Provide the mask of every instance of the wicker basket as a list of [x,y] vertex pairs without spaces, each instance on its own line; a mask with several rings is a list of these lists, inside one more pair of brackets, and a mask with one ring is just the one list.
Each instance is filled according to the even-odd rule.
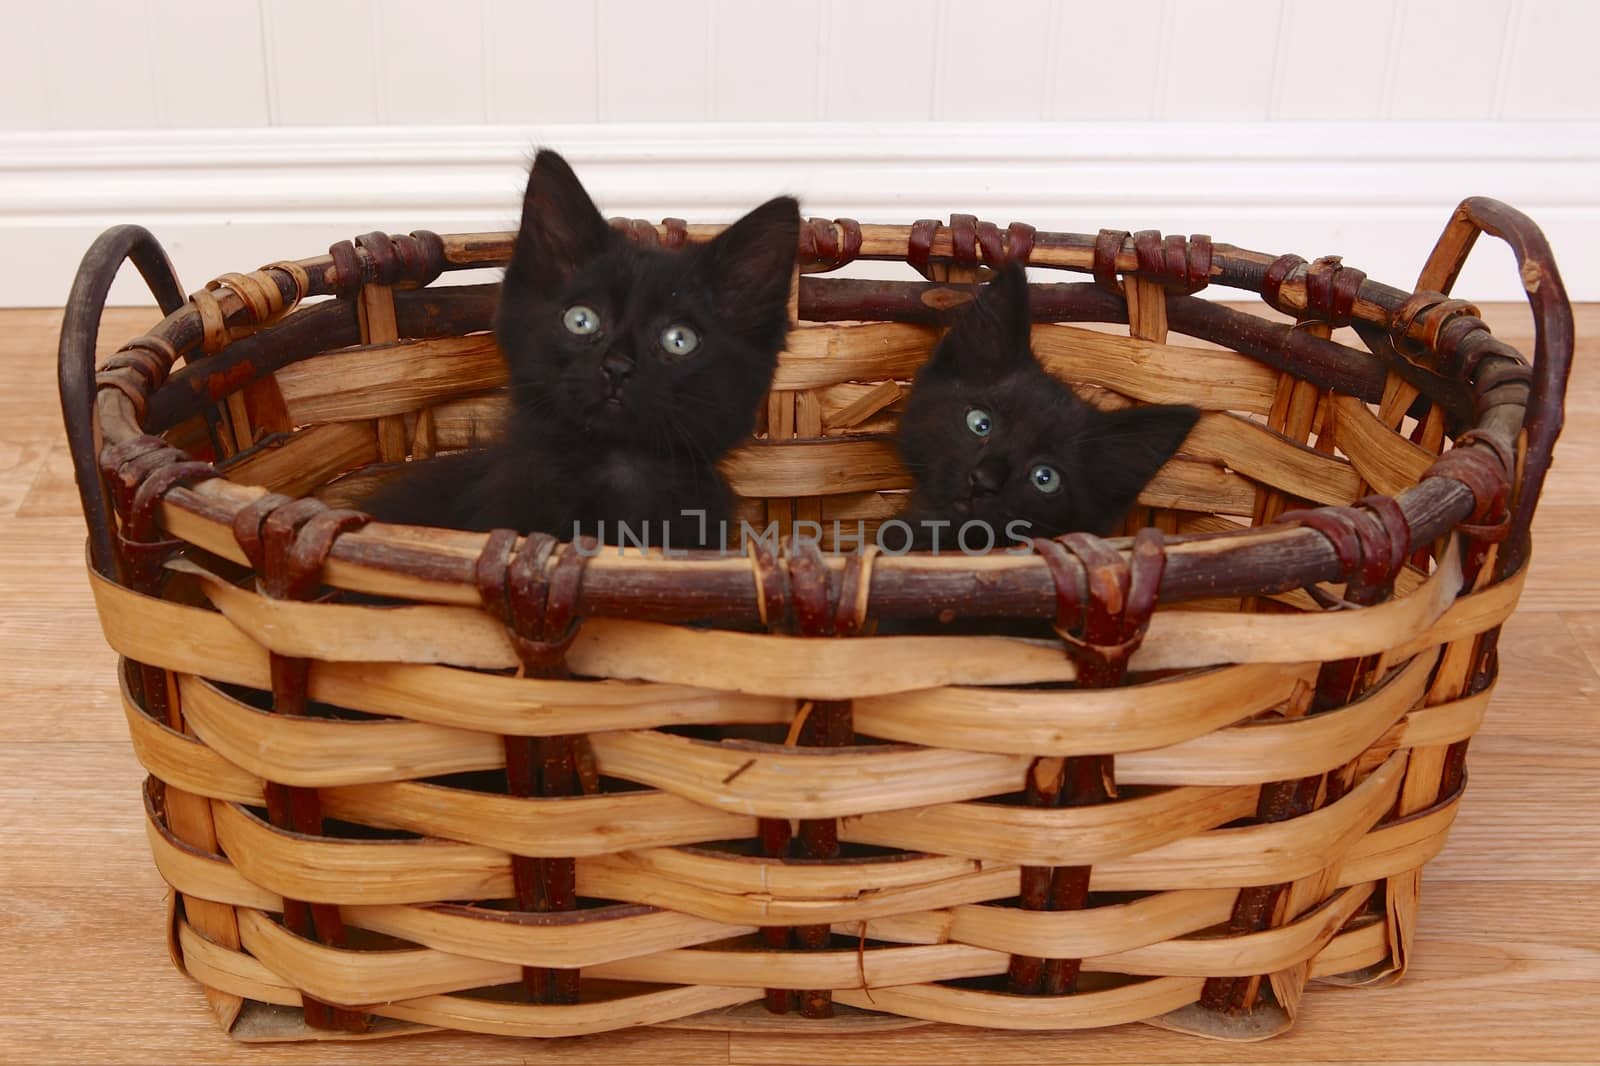
[[[62,398],[90,533],[91,581],[106,639],[125,658],[121,681],[156,865],[174,890],[170,950],[241,1040],[444,1029],[552,1037],[640,1026],[859,1028],[936,1021],[1009,1029],[1068,1029],[1140,1021],[1212,1035],[1258,1038],[1289,1026],[1308,980],[1370,984],[1404,972],[1415,931],[1421,866],[1441,849],[1462,795],[1465,750],[1494,688],[1497,637],[1526,575],[1530,522],[1558,432],[1572,341],[1571,312],[1542,234],[1516,210],[1481,198],[1461,204],[1410,294],[1343,266],[1152,233],[1051,234],[962,217],[904,227],[816,220],[801,229],[791,332],[757,437],[725,464],[747,520],[822,537],[753,543],[744,555],[592,554],[547,538],[383,526],[338,505],[371,467],[462,445],[495,417],[504,373],[489,328],[495,286],[428,287],[442,272],[504,263],[510,234],[363,236],[320,257],[224,276],[185,300],[159,245],[136,226],[110,230],[86,255],[62,329]],[[833,520],[872,541],[908,483],[886,436],[943,309],[1006,257],[1093,278],[1034,287],[1036,353],[1103,403],[1190,401],[1209,411],[1130,516],[1134,539],[1063,538],[1022,556],[835,551]],[[1534,310],[1538,344],[1531,367],[1448,290],[1480,231],[1509,241]],[[94,372],[95,333],[110,279],[126,257],[137,263],[168,316]],[[1061,639],[871,635],[873,619],[1036,618]],[[1258,293],[1294,325],[1193,297],[1209,282]],[[890,282],[826,276],[855,259],[906,261],[927,280]],[[676,245],[716,229],[618,221],[639,240]],[[1129,323],[1131,337],[1059,323]],[[1169,346],[1169,329],[1215,346]],[[1330,337],[1348,324],[1366,350]]]

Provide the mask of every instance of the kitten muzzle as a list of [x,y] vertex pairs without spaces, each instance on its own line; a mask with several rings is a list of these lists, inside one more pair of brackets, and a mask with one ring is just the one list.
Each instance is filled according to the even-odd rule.
[[1002,459],[990,458],[978,463],[969,474],[970,495],[974,499],[981,496],[998,494],[1004,488],[1010,472]]
[[606,402],[620,404],[620,394],[623,387],[635,371],[635,362],[631,359],[614,352],[608,352],[600,362],[599,373],[604,384]]

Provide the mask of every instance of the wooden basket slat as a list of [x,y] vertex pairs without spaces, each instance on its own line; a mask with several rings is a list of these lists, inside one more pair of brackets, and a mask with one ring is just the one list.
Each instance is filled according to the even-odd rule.
[[1149,1019],[1194,1002],[1199,996],[1202,978],[1165,977],[1150,979],[1107,990],[1057,997],[1006,997],[998,1004],[995,996],[959,988],[931,985],[867,991],[839,990],[835,992],[836,1001],[863,1009],[884,1010],[929,1021],[1012,1030],[1063,1030],[1092,1028]]
[[[958,944],[895,947],[874,952],[870,960],[859,959],[855,951],[807,952],[669,950],[594,966],[594,977],[662,985],[683,984],[705,985],[719,979],[727,987],[763,988],[779,983],[831,988],[856,986],[864,972],[869,988],[992,974],[1004,970],[1004,954]],[[246,912],[241,923],[246,947],[276,971],[321,998],[338,1003],[356,1003],[368,995],[378,1000],[393,1000],[509,984],[519,979],[521,966],[453,955],[432,949],[356,951],[331,948],[297,937],[259,912]],[[720,964],[727,968],[719,978],[711,968]]]
[[592,738],[597,764],[607,773],[671,792],[709,807],[778,818],[786,811],[799,818],[825,818],[980,798],[1007,792],[1027,769],[1027,757],[932,748],[870,747],[817,752],[768,746],[746,750],[643,731],[595,734]]
[[1383,961],[1390,951],[1383,923],[1370,923],[1340,934],[1312,960],[1308,975],[1313,979],[1326,979],[1339,975],[1362,971]]
[[894,943],[941,943],[947,940],[1009,953],[1035,952],[1046,957],[1099,957],[1198,933],[1227,919],[1237,892],[1227,888],[1170,890],[1142,896],[1127,902],[1111,903],[1073,911],[1029,911],[1007,906],[968,904],[935,911],[903,914],[867,921],[864,929],[840,925],[836,931]]
[[[1339,927],[1339,923],[1322,916],[1314,916],[1315,922],[1297,922],[1265,935],[1257,935],[1249,939],[1260,946],[1273,946],[1277,949],[1277,944],[1283,941],[1294,941],[1290,945],[1290,951],[1294,951],[1299,943],[1299,954],[1305,954],[1301,944],[1305,944],[1308,935],[1320,945],[1329,943],[1327,933],[1332,933]],[[1163,949],[1156,949],[1152,952],[1148,949],[1128,949],[1131,953],[1131,957],[1125,956],[1119,958],[1115,956],[1094,960],[1094,968],[1109,968],[1122,967],[1126,970],[1137,970],[1141,967],[1141,963],[1150,964],[1143,968],[1155,968],[1155,963],[1151,956],[1157,957]],[[1190,956],[1195,953],[1189,950],[1189,944],[1194,944],[1195,948],[1200,948],[1204,952],[1207,941],[1173,941],[1173,948],[1179,949],[1181,953]],[[667,976],[671,972],[669,960],[663,959],[656,964],[657,970],[648,970],[651,976]],[[1208,972],[1208,967],[1213,967],[1213,962],[1200,962],[1200,960],[1190,959],[1190,964],[1194,965],[1196,971],[1202,973]],[[276,929],[275,925],[269,924],[262,924],[259,920],[250,925],[251,931],[258,932],[267,928]],[[1262,965],[1262,960],[1257,957],[1249,962],[1240,962],[1240,972],[1244,972],[1253,965]],[[781,965],[784,960],[783,956],[775,956],[772,965]],[[1182,963],[1173,967],[1169,959],[1166,968],[1182,968]],[[318,988],[317,991],[329,992],[331,988]],[[869,986],[874,986],[878,981],[869,981]],[[1342,898],[1348,905],[1350,898]],[[288,935],[280,932],[280,938]],[[1219,941],[1209,941],[1215,945]],[[682,956],[683,952],[677,952],[678,956]],[[627,973],[626,967],[621,973]],[[438,981],[437,975],[432,980]],[[788,959],[795,959],[791,955]],[[1235,951],[1235,960],[1238,957]],[[711,964],[709,959],[706,964]],[[337,996],[330,999],[338,999]]]
[[[179,933],[191,976],[205,984],[262,1002],[297,1007],[302,1002],[298,991],[247,954],[220,948],[196,933],[186,924],[182,924]],[[1348,972],[1370,965],[1387,951],[1380,924],[1336,936],[1312,961],[1311,976],[1322,976]]]
[[[1254,784],[1270,779],[1279,760],[1301,775],[1327,771],[1350,758],[1350,750],[1363,741],[1372,749],[1450,744],[1471,736],[1481,722],[1493,691],[1492,687],[1468,697],[1412,711],[1395,722],[1392,712],[1410,685],[1390,683],[1348,710],[1315,719],[1248,725],[1237,739],[1226,730],[1163,748],[1132,751],[1119,759],[1119,775],[1126,783],[1169,786]],[[366,799],[360,786],[329,794],[338,814],[351,820],[498,845],[527,854],[570,854],[575,845],[548,843],[550,831],[538,823],[522,829],[509,818],[515,804],[487,826],[469,827],[470,811],[489,800],[476,797],[459,801],[460,813],[452,818],[448,795],[433,787],[400,785]],[[201,742],[156,722],[124,701],[139,762],[156,777],[208,798],[256,804],[264,802],[260,779],[214,753]],[[667,811],[680,801],[673,797],[647,798],[630,798],[629,819],[644,817],[643,806],[658,804]],[[721,814],[708,824],[731,829],[741,824],[738,815]],[[1061,815],[1050,815],[1052,832],[1068,828]],[[866,839],[859,822],[851,831],[858,839]],[[936,810],[927,815],[937,825]],[[1406,673],[1416,676],[1416,663]]]
[[323,1001],[340,1004],[393,1001],[512,984],[520,980],[522,966],[452,955],[430,949],[399,949],[379,951],[340,951],[297,936],[260,912],[247,910],[239,912],[243,946],[272,972]]
[[459,450],[481,445],[485,441],[493,440],[503,422],[506,406],[504,392],[495,392],[438,402],[424,408],[432,422],[432,442],[437,451]]
[[572,1037],[679,1019],[761,998],[760,990],[726,989],[714,986],[695,986],[651,992],[576,1006],[549,1006],[501,1003],[454,996],[438,996],[384,1005],[381,1012],[387,1016],[434,1026],[509,1037]]
[[814,391],[818,398],[825,430],[830,435],[890,432],[904,406],[907,391],[904,385],[891,378],[874,384],[846,383]]
[[1107,388],[1147,403],[1187,403],[1210,410],[1265,414],[1271,405],[1273,373],[1260,363],[1231,351],[1155,342],[1064,325],[1045,324],[1034,327],[1032,344],[1043,366],[1061,380]]
[[1402,729],[1395,738],[1398,745],[1409,747],[1451,744],[1466,740],[1473,736],[1481,725],[1496,687],[1492,684],[1470,696],[1414,710],[1407,715]]
[[1363,479],[1377,492],[1393,495],[1417,481],[1435,458],[1423,449],[1384,429],[1368,408],[1352,398],[1339,396],[1334,399],[1333,408],[1339,445]]
[[290,418],[297,424],[364,419],[407,413],[431,401],[444,400],[505,385],[507,379],[505,367],[492,336],[476,336],[410,341],[351,349],[320,359],[293,364],[275,373]]
[[[1309,875],[1330,865],[1329,856],[1347,856],[1385,813],[1395,797],[1403,771],[1404,755],[1393,755],[1350,792],[1336,802],[1290,821],[1212,830],[1094,867],[1090,887],[1104,891],[1148,891],[1156,888],[1242,886],[1274,884]],[[1230,846],[1234,838],[1247,835],[1253,837],[1251,853],[1242,855]]]
[[825,496],[910,488],[912,479],[901,464],[892,442],[885,439],[853,438],[819,440],[796,440],[766,443],[751,443],[731,453],[718,465],[737,494],[756,497],[797,496]]
[[1182,447],[1187,454],[1217,461],[1257,482],[1317,504],[1349,505],[1360,497],[1360,478],[1350,464],[1280,437],[1261,425],[1227,413],[1203,415]]
[[1258,933],[1226,938],[1195,937],[1169,941],[1085,960],[1085,969],[1139,976],[1249,976],[1306,963],[1319,954],[1372,894],[1374,886],[1371,882],[1339,890],[1333,897],[1286,924]]
[[1435,657],[1421,653],[1398,673],[1345,707],[1309,718],[1273,719],[1226,728],[1160,749],[1131,752],[1119,761],[1119,779],[1131,784],[1264,784],[1273,780],[1328,772],[1383,743],[1385,737],[1418,701]]
[[270,712],[250,707],[189,674],[178,679],[187,721],[204,745],[257,777],[296,786],[325,787],[402,780],[505,766],[504,746],[493,735],[400,719],[353,722],[304,716],[281,734]]
[[[968,905],[1005,896],[1005,875],[1015,867],[1002,868],[877,891],[894,896],[893,900],[853,898],[853,893],[834,899],[773,898],[761,903],[740,892],[707,888],[671,877],[661,882],[661,904],[741,927],[777,920],[869,921],[887,915],[916,913],[915,901],[937,895],[937,890],[954,888]],[[1335,884],[1352,885],[1391,876],[1438,853],[1458,805],[1453,800],[1417,816],[1367,833],[1350,849]],[[151,818],[151,841],[163,876],[180,891],[241,906],[277,909],[279,896],[256,887],[225,861],[183,847]],[[1142,910],[1120,914],[1111,913],[1076,919],[1063,926],[1064,916],[1044,912],[1027,915],[1043,935],[1068,937],[1063,951],[1088,950],[1079,936],[1100,937],[1092,944],[1146,943]],[[595,888],[624,897],[639,890],[641,876],[602,857],[580,865],[580,878]],[[1006,937],[1027,935],[1018,930],[1008,933],[1006,923],[1024,919],[987,908],[959,909],[955,912],[976,923],[970,937],[1005,951]],[[1177,890],[1173,904],[1198,921],[1207,898],[1221,905],[1220,892],[1230,895],[1238,886],[1215,886]],[[698,857],[690,868],[728,874],[728,862]],[[571,959],[549,940],[528,944],[529,951],[551,951],[543,959]],[[1282,859],[1272,871],[1254,875],[1271,877],[1291,867]],[[366,904],[351,910],[365,924]],[[606,916],[591,911],[591,919],[607,925]],[[384,927],[380,918],[373,918],[374,928]],[[374,913],[397,913],[380,907]],[[358,847],[328,843],[325,847]]]
[[136,705],[124,682],[122,702],[135,754],[141,765],[156,779],[176,787],[208,798],[259,805],[265,802],[263,786],[260,778],[238,767],[209,748],[195,737],[179,732],[153,718]]
[[1034,866],[1089,865],[1136,853],[1253,815],[1260,791],[1248,785],[1210,788],[1178,787],[1150,795],[1080,808],[1016,808],[990,804],[956,803],[851,816],[840,825],[840,839],[915,852],[929,852]]
[[[1358,617],[1347,614],[1275,618],[1264,624],[1250,616],[1177,611],[1156,617],[1136,668],[1153,670],[1195,667],[1252,658],[1269,664],[1314,661],[1318,654],[1368,655],[1399,647],[1409,656],[1430,645],[1486,629],[1514,605],[1517,585],[1504,584],[1454,604],[1447,598],[1453,555],[1447,555],[1438,572],[1412,596],[1368,609]],[[763,687],[779,698],[800,677],[843,673],[860,680],[855,690],[864,698],[914,689],[897,679],[938,649],[937,638],[878,638],[866,644],[819,645],[793,638],[683,630],[651,623],[595,623],[607,640],[575,645],[576,658],[590,673],[616,677],[640,677],[692,688],[718,679],[713,656],[725,656],[742,680],[721,686],[759,695]],[[151,607],[148,599],[106,582],[96,582],[97,600],[108,641],[121,653],[186,674],[205,669],[224,682],[266,688],[264,655],[222,616],[162,601],[158,610],[187,625],[196,642],[207,641],[206,653],[167,642],[133,624],[134,615]],[[343,620],[385,613],[379,609],[269,601],[235,588],[226,597],[260,611],[258,624],[241,611],[234,617],[281,654],[319,647],[336,662],[338,640],[361,623]],[[1006,638],[976,638],[989,656],[983,668],[967,663],[963,676],[943,671],[918,675],[934,685],[1071,680],[1070,664],[1051,658],[1033,644]],[[630,704],[684,693],[631,692],[576,682],[547,682],[553,699],[583,703],[590,697],[619,696]],[[424,675],[492,689],[494,677],[421,671]],[[237,649],[231,669],[218,675],[208,654],[231,643]],[[383,706],[361,701],[358,709],[383,711]],[[1446,627],[1437,638],[1429,634],[1436,622]],[[313,684],[313,697],[333,699]],[[1008,698],[1026,704],[1022,693]]]
[[[507,919],[536,917],[482,909],[472,913],[433,906],[349,905],[342,909],[347,919],[358,927],[431,944],[442,950],[516,963],[535,958],[547,965],[566,966],[588,965],[701,944],[753,932],[755,926],[730,924],[639,906],[616,906],[581,912],[582,921],[532,925]],[[152,820],[149,824],[162,876],[186,895],[245,907],[278,910],[281,898],[254,887],[224,860],[186,850]]]
[[230,862],[220,856],[185,845],[176,839],[147,804],[146,830],[156,868],[165,881],[184,896],[224,903],[237,907],[253,907],[282,912],[283,897],[250,881]]
[[299,1007],[302,1002],[299,990],[275,973],[253,955],[221,947],[198,933],[186,922],[179,922],[178,932],[186,967],[192,976],[209,987],[215,987],[260,1002]]
[[925,361],[938,334],[928,327],[899,323],[861,323],[851,324],[802,325],[791,331],[770,387],[773,392],[801,391],[847,383],[910,378]]
[[[862,958],[852,951],[810,952],[668,950],[594,966],[594,977],[660,984],[707,984],[718,981],[727,986],[758,988],[792,984],[810,988],[881,988],[1002,973],[1007,953],[955,943],[880,949]],[[454,955],[432,949],[366,952],[330,948],[299,938],[256,911],[246,911],[241,922],[245,947],[278,973],[288,976],[291,987],[305,988],[328,1002],[358,1004],[369,998],[392,1000],[506,984],[518,979],[521,966]],[[1140,976],[1175,972],[1181,976],[1268,972],[1307,961],[1319,954],[1375,887],[1369,883],[1343,890],[1295,922],[1261,933],[1230,939],[1179,939],[1093,957],[1085,962],[1088,970]]]
[[296,836],[279,830],[234,804],[217,804],[218,842],[245,878],[284,897],[316,903],[353,904],[380,903],[417,903],[435,899],[499,899],[511,896],[511,867],[509,855],[492,848],[464,843],[419,840],[406,842],[348,841]]
[[[498,723],[518,735],[560,735],[583,721],[605,728],[609,715],[615,729],[737,719],[748,714],[753,722],[780,719],[793,700],[680,686],[627,682],[532,681],[409,664],[326,663],[312,673],[311,698],[373,713],[404,715],[435,724],[486,729]],[[239,654],[221,670],[201,652],[169,639],[141,636],[129,612],[150,611],[160,620],[183,626],[211,648],[227,648],[238,631],[214,613],[142,596],[108,582],[94,583],[103,608],[108,642],[123,654],[183,674],[203,673],[212,680],[264,690],[269,687],[265,649],[243,640],[233,645]]]
[[547,922],[548,916],[459,907],[378,905],[343,908],[348,921],[360,928],[397,937],[450,953],[520,965],[535,961],[548,966],[587,967],[741,937],[756,931],[756,926],[725,923],[640,905],[617,905],[578,912],[583,921]]
[[[251,956],[218,947],[197,934],[184,922],[180,927],[181,942],[197,978],[218,987],[230,986],[236,993],[266,1002],[294,1005],[299,1003],[298,992]],[[1370,926],[1334,937],[1312,961],[1312,976],[1344,972],[1359,967],[1388,949],[1381,938],[1382,926]]]
[[800,952],[683,950],[616,962],[595,968],[596,977],[663,983],[723,983],[738,987],[789,987],[818,988],[883,987],[988,976],[1005,972],[1006,954],[955,943],[938,945],[893,947],[876,950],[864,956],[853,950]]
[[329,816],[376,827],[406,830],[429,836],[483,844],[525,856],[552,857],[608,854],[622,848],[660,847],[705,843],[748,836],[755,831],[752,816],[710,809],[668,792],[653,791],[563,799],[544,798],[489,797],[502,802],[483,804],[481,794],[420,784],[394,783],[351,786],[327,790]]
[[1416,814],[1392,822],[1351,850],[1339,870],[1339,883],[1344,885],[1399,876],[1419,868],[1438,854],[1445,844],[1446,836],[1459,809],[1460,793]]
[[1253,498],[1254,486],[1250,480],[1210,462],[1188,460],[1180,455],[1166,464],[1138,495],[1138,503],[1143,506],[1226,515],[1248,516]]
[[[1209,831],[1095,866],[1093,885],[1097,891],[1149,891],[1170,888],[1236,887],[1293,880],[1322,869],[1328,855],[1346,855],[1338,883],[1349,884],[1392,874],[1389,865],[1435,845],[1453,817],[1454,801],[1410,822],[1370,832],[1397,793],[1404,762],[1391,757],[1357,788],[1337,802],[1294,822]],[[250,847],[249,857],[235,860],[246,877],[301,898],[350,904],[419,902],[431,889],[475,883],[491,888],[509,885],[509,859],[490,848],[433,841],[384,842],[297,838],[275,830],[235,806],[219,805],[218,830],[222,844]],[[656,849],[641,853],[625,866],[606,856],[580,861],[579,878],[612,898],[629,898],[643,868],[666,877],[658,886],[680,907],[709,918],[763,924],[858,920],[910,902],[910,898],[967,881],[974,887],[970,903],[995,898],[994,878],[1006,866],[883,892],[869,898],[859,895],[884,872],[876,863],[850,867],[860,880],[842,898],[815,897],[834,875],[832,871],[777,867],[765,863]],[[781,873],[807,896],[757,901],[736,888],[751,877]],[[1241,837],[1262,850],[1246,860],[1229,853]],[[350,874],[336,883],[328,874],[334,868],[347,868]],[[728,888],[708,889],[700,886],[713,877]]]
[[378,434],[367,422],[331,422],[306,427],[280,443],[262,443],[257,450],[240,457],[228,467],[228,477],[241,484],[261,487],[294,496],[305,495],[337,475],[379,460]]
[[[1157,749],[1199,737],[1286,702],[1308,673],[1301,664],[1250,664],[1226,667],[1125,689],[1065,693],[963,688],[892,693],[856,700],[855,714],[858,731],[885,739],[970,750],[991,750],[1015,754],[1075,755]],[[1007,715],[1008,730],[998,735],[988,726],[995,713]]]

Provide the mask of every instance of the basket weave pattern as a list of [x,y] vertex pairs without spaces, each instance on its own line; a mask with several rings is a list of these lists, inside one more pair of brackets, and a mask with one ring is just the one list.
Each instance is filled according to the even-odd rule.
[[[490,334],[493,286],[430,286],[443,271],[504,264],[510,234],[365,236],[318,257],[223,277],[185,299],[154,239],[132,226],[110,231],[86,257],[63,330],[63,399],[90,528],[91,580],[106,639],[124,658],[121,681],[156,866],[175,890],[171,951],[234,1035],[249,1039],[444,1028],[551,1037],[663,1023],[736,1028],[771,1012],[813,1028],[937,1022],[1053,1030],[1144,1021],[1211,1035],[1254,1038],[1288,1026],[1309,980],[1362,984],[1399,976],[1408,964],[1423,864],[1442,848],[1464,788],[1466,748],[1494,691],[1497,633],[1520,594],[1531,518],[1559,425],[1572,321],[1539,231],[1504,204],[1472,199],[1453,216],[1413,293],[1375,283],[1333,258],[1272,257],[1195,237],[1052,234],[955,218],[903,227],[817,220],[803,227],[792,304],[795,324],[755,438],[724,464],[746,520],[785,535],[731,555],[588,552],[551,538],[382,527],[345,506],[371,467],[468,445],[499,416],[505,374]],[[833,522],[872,541],[910,483],[887,439],[940,312],[1008,257],[1094,279],[1034,286],[1035,352],[1099,404],[1189,402],[1206,412],[1180,455],[1146,488],[1123,540],[1070,535],[1027,554],[905,556],[836,544]],[[1447,291],[1480,231],[1511,242],[1534,306],[1540,348],[1530,366]],[[93,332],[110,277],[125,257],[137,262],[169,316],[92,374]],[[1060,638],[871,636],[874,618],[1039,618]],[[1196,299],[1209,282],[1256,292],[1294,325]],[[829,276],[855,259],[903,260],[926,280],[887,283]],[[703,241],[715,227],[618,222],[644,242]],[[337,590],[402,601],[398,607],[351,602]],[[1169,345],[1169,331],[1213,342],[1205,348]],[[1128,323],[1126,336],[1065,323]]]

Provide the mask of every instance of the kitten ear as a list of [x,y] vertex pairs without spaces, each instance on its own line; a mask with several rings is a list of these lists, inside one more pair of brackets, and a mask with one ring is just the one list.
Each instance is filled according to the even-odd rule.
[[564,284],[582,264],[602,251],[613,238],[613,232],[565,160],[553,150],[542,149],[537,153],[525,191],[521,221],[505,281],[507,287],[544,292]]
[[1092,501],[1085,501],[1110,524],[1116,522],[1132,507],[1139,493],[1181,446],[1202,413],[1196,408],[1186,405],[1150,405],[1109,412],[1097,412],[1093,426],[1082,440]]
[[980,288],[974,299],[958,308],[948,333],[940,346],[940,353],[953,357],[957,368],[964,375],[983,378],[991,377],[1033,359],[1030,347],[1031,323],[1029,304],[1030,297],[1025,269],[1013,260],[1000,267],[991,281]]
[[700,250],[700,278],[709,290],[716,312],[739,332],[758,331],[786,323],[786,308],[797,251],[800,220],[798,201],[786,196],[771,199],[737,220]]

